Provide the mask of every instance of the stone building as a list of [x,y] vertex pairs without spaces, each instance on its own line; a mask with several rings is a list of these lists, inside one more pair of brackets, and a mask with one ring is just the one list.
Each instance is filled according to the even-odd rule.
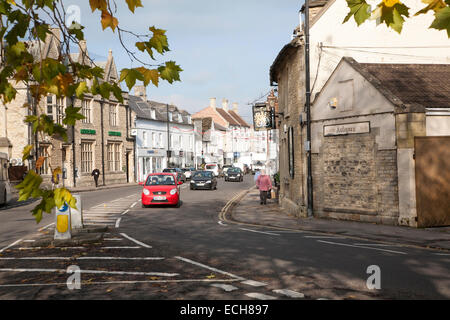
[[[63,173],[59,180],[59,186],[76,187],[95,185],[91,174],[93,169],[98,168],[101,173],[98,183],[107,185],[134,182],[134,140],[130,135],[132,113],[128,107],[128,100],[127,93],[123,91],[124,103],[120,103],[112,95],[110,99],[104,99],[99,95],[85,95],[84,99],[70,98],[59,99],[51,94],[32,109],[22,107],[24,103],[29,102],[28,88],[17,86],[18,92],[16,99],[6,106],[2,106],[7,114],[7,137],[12,145],[12,159],[22,159],[22,149],[27,145],[33,145],[33,157],[25,164],[33,170],[36,166],[36,160],[42,157],[46,157],[38,171],[44,179],[44,185],[53,183],[52,178],[52,169],[61,168]],[[37,115],[44,113],[51,117],[56,123],[63,125],[67,130],[68,140],[56,137],[43,137],[33,134],[30,126],[24,123],[25,116],[33,113]],[[52,33],[40,47],[32,43],[30,49],[36,57],[41,57],[38,48],[42,48],[42,56],[53,58],[58,56],[60,41],[59,29],[53,29]],[[107,61],[94,63],[104,69],[104,78],[99,81],[117,82],[119,78],[111,49]],[[76,122],[76,126],[65,126],[63,123],[65,108],[70,105],[82,108],[81,113],[87,118]],[[70,59],[77,62],[91,65],[85,41],[81,41],[79,53],[70,54]]]
[[[377,26],[375,21],[369,21],[358,27],[353,19],[342,23],[349,10],[344,0],[315,0],[310,2],[310,73],[312,114],[319,115],[323,110],[316,110],[317,106],[315,99],[321,95],[324,86],[344,56],[352,57],[359,63],[372,64],[376,63],[405,64],[447,64],[450,60],[449,52],[446,48],[450,43],[445,32],[423,27],[432,23],[432,15],[421,15],[405,23],[401,35],[383,25]],[[281,49],[270,69],[270,77],[271,85],[278,85],[279,111],[278,115],[280,147],[280,204],[293,214],[305,216],[307,204],[307,188],[306,179],[307,175],[305,145],[306,138],[305,91],[304,40],[303,24],[295,28],[292,40]],[[375,205],[379,201],[389,200],[384,206],[399,204],[397,223],[404,225],[414,225],[414,210],[412,185],[410,182],[407,187],[410,191],[406,194],[401,191],[397,193],[398,201],[386,192],[384,200],[371,196],[361,200],[366,201],[365,206]],[[393,151],[382,149],[378,151],[379,161],[386,155],[386,161],[395,164],[407,151],[397,151],[397,159],[392,158]],[[320,214],[324,216],[325,206],[317,196],[323,186],[313,180],[315,206],[319,208]],[[393,210],[383,208],[383,219],[372,219],[384,223],[395,223]],[[312,159],[313,171],[317,172],[322,154],[313,149]],[[421,115],[403,115],[395,116],[396,122],[405,117],[410,121],[425,116]],[[352,89],[352,82],[344,82],[340,84],[342,92]],[[422,5],[418,2],[412,2],[411,11],[417,12]],[[345,137],[329,137],[328,141],[351,138]],[[327,216],[338,218],[349,218],[335,213]],[[352,218],[361,220],[367,217],[355,214]],[[361,208],[379,214],[379,207],[375,209]],[[409,126],[416,128],[422,126],[414,121]],[[410,212],[407,218],[403,218],[402,212]],[[402,179],[399,183],[399,190],[406,190],[402,186]],[[324,120],[320,118],[312,118],[312,122]],[[367,146],[367,142],[362,139],[361,146]],[[337,192],[335,188],[323,192]],[[335,145],[322,152],[329,152]],[[409,159],[409,171],[413,170]],[[428,114],[433,111],[423,111]],[[394,134],[390,139],[396,139]],[[369,110],[375,113],[376,109]]]
[[447,75],[450,70],[450,64],[400,64],[358,63],[352,58],[344,57],[317,96],[312,109],[312,140],[314,195],[314,207],[316,216],[388,224],[399,224],[418,227],[450,225],[450,166],[446,160],[450,153],[450,81]]

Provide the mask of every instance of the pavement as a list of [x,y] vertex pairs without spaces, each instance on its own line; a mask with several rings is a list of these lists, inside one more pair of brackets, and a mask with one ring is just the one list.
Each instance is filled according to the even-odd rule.
[[242,192],[230,201],[221,213],[221,218],[226,221],[256,226],[261,226],[292,230],[299,230],[320,233],[345,236],[351,238],[376,241],[389,244],[399,244],[427,248],[437,249],[450,251],[450,227],[443,227],[419,229],[410,227],[402,226],[381,225],[371,223],[320,218],[304,218],[296,217],[287,213],[278,205],[274,199],[268,200],[267,205],[261,205],[259,198],[259,191],[254,187]]

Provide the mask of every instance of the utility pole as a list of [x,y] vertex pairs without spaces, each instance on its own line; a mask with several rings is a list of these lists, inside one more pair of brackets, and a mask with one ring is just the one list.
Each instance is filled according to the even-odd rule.
[[307,159],[307,189],[308,205],[307,212],[308,216],[313,216],[313,190],[312,171],[311,148],[311,109],[310,74],[310,54],[309,31],[309,0],[305,0],[305,78],[305,89],[306,93],[305,98],[305,102],[307,126],[307,139],[305,149],[306,147]]
[[167,168],[169,167],[171,154],[170,147],[170,130],[169,113],[169,104],[166,104],[167,122]]

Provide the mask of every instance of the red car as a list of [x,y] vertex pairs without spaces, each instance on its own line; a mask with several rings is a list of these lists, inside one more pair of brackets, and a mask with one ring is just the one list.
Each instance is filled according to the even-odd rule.
[[160,205],[165,204],[170,205],[174,205],[179,208],[181,204],[180,195],[180,190],[178,186],[184,182],[180,181],[177,181],[176,176],[171,173],[154,173],[147,176],[145,183],[139,183],[143,185],[142,196],[142,206],[145,207],[152,205]]

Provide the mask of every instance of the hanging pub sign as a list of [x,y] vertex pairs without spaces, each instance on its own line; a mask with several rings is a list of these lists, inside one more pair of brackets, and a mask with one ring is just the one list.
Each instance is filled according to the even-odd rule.
[[254,127],[255,131],[259,131],[272,129],[272,115],[271,111],[267,110],[267,107],[265,103],[261,104],[257,104],[253,105],[253,119]]

